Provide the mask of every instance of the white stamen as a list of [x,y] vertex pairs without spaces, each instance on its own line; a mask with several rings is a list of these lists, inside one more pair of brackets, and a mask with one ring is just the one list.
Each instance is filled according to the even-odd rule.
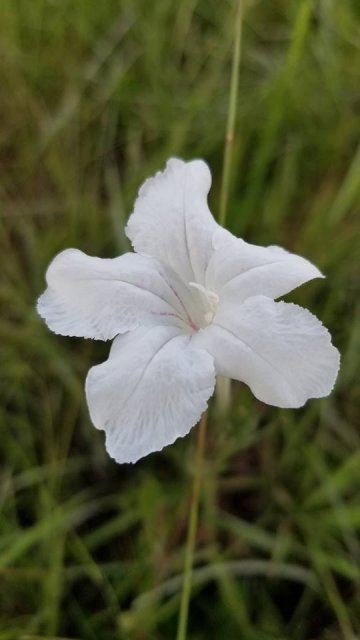
[[204,307],[204,320],[206,325],[211,323],[216,313],[218,307],[219,299],[217,294],[211,290],[206,288],[202,285],[194,282],[189,282],[189,286],[199,291],[201,295],[201,299]]

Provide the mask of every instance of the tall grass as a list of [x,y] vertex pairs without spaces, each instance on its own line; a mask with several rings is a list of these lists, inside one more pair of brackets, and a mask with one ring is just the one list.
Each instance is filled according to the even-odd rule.
[[[105,0],[2,0],[0,8],[0,288],[1,420],[0,545],[0,640],[69,638],[79,640],[163,640],[174,637],[179,603],[188,507],[188,486],[192,477],[196,433],[134,466],[118,466],[104,454],[103,435],[91,427],[84,402],[83,381],[89,366],[106,358],[108,345],[57,337],[49,333],[36,314],[33,303],[43,288],[45,266],[57,251],[73,245],[91,254],[111,257],[129,249],[122,228],[142,179],[161,167],[168,156],[205,157],[214,172],[211,206],[217,214],[231,66],[231,39],[234,2],[211,0]],[[189,634],[190,639],[301,640],[351,640],[359,633],[360,459],[358,362],[359,344],[357,260],[360,189],[359,105],[360,12],[357,0],[281,0],[274,2],[248,2],[244,22],[239,96],[227,223],[231,231],[259,244],[280,244],[313,260],[328,277],[298,290],[290,298],[311,309],[329,327],[342,354],[342,368],[335,392],[326,400],[312,401],[301,411],[276,410],[256,402],[245,386],[235,385],[232,413],[226,423],[210,416]]]

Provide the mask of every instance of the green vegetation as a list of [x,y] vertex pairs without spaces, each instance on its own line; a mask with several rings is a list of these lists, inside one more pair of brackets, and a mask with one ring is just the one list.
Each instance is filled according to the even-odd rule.
[[[206,158],[215,176],[210,202],[215,215],[219,210],[221,173],[229,91],[235,2],[212,0],[0,0],[0,303],[1,400],[0,539],[0,640],[70,639],[79,640],[167,640],[175,637],[196,433],[134,466],[118,466],[104,453],[103,434],[90,426],[82,384],[89,366],[106,358],[110,345],[52,335],[35,313],[35,300],[44,287],[44,273],[49,260],[63,248],[75,246],[90,254],[111,257],[129,249],[122,229],[140,183],[171,155]],[[300,288],[290,298],[314,311],[330,329],[342,355],[342,368],[335,392],[326,400],[309,402],[302,411],[278,410],[258,403],[245,386],[234,384],[232,413],[227,421],[217,419],[214,408],[210,416],[189,628],[190,640],[351,640],[360,630],[360,434],[357,429],[359,326],[356,322],[356,258],[360,187],[360,6],[358,0],[248,0],[244,24],[239,95],[227,225],[233,232],[259,244],[280,244],[313,260],[328,277]]]

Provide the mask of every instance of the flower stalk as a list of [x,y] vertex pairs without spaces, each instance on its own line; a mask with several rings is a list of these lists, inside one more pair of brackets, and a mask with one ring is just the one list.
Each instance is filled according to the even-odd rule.
[[187,539],[186,545],[182,592],[176,640],[186,640],[187,626],[191,589],[193,562],[198,520],[199,508],[199,502],[202,474],[208,415],[208,411],[204,411],[199,424],[198,431],[195,466],[195,473],[192,492]]
[[[205,442],[205,438],[208,414],[206,410],[200,421],[197,444],[195,473],[189,520],[182,591],[177,634],[176,640],[186,640],[188,615],[191,592],[191,584],[193,561],[196,537],[199,507],[199,499]],[[230,182],[231,164],[237,106],[238,84],[240,60],[243,8],[243,0],[238,0],[235,24],[229,103],[224,149],[222,181],[220,196],[219,223],[225,227]],[[231,385],[230,379],[218,377],[216,388],[216,400],[218,413],[222,415],[226,414],[230,405]]]

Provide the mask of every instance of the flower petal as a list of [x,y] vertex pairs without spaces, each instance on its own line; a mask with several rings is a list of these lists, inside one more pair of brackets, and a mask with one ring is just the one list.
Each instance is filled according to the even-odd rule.
[[274,299],[284,295],[304,283],[314,278],[323,277],[320,271],[310,262],[277,246],[264,247],[250,244],[234,236],[224,229],[220,229],[214,234],[213,241],[214,250],[206,271],[206,287],[220,294],[222,299],[234,302],[241,302],[250,296],[259,295],[265,295]]
[[212,234],[218,227],[207,206],[207,196],[211,183],[211,174],[206,164],[200,159],[188,163],[174,158],[168,161],[164,172],[158,172],[154,177],[147,180],[141,188],[132,214],[129,219],[126,232],[136,251],[158,257],[167,264],[187,282],[193,281],[203,284],[205,270],[212,250]]
[[338,351],[331,343],[330,334],[320,321],[307,310],[296,305],[283,302],[276,302],[263,296],[249,298],[241,305],[222,305],[212,324],[198,334],[194,342],[197,347],[207,349],[214,358],[217,373],[246,383],[258,399],[266,403],[285,408],[300,407],[310,398],[316,398],[328,395],[332,389],[338,372],[340,356]]
[[193,349],[191,336],[182,335],[173,327],[152,327],[139,329],[116,338],[107,361],[91,369],[86,380],[86,393],[91,419],[97,428],[105,430],[107,452],[118,462],[135,462],[140,458],[169,444],[179,437],[185,436],[200,418],[214,389],[215,377],[213,358],[205,351]]
[[46,276],[48,288],[39,298],[37,308],[51,330],[59,334],[106,340],[144,324],[170,324],[183,327],[184,310],[188,300],[191,308],[193,294],[170,269],[161,264],[159,260],[144,256],[128,253],[114,259],[102,259],[88,256],[77,249],[69,249],[57,255],[49,266]]

